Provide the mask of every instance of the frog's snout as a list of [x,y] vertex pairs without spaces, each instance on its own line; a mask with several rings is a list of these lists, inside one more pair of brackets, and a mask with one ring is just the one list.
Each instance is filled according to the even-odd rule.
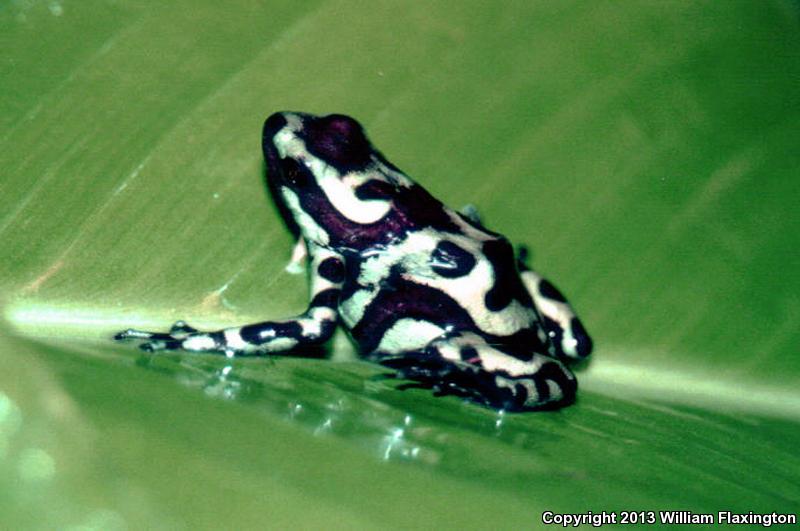
[[272,143],[275,135],[288,124],[288,123],[283,112],[276,112],[269,116],[264,123],[263,132],[263,141],[264,147]]

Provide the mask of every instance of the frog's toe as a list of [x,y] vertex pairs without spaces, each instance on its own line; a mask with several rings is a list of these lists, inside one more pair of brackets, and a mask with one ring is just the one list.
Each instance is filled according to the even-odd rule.
[[157,339],[143,343],[138,347],[145,352],[152,352],[181,349],[182,341],[174,339]]
[[477,208],[474,204],[466,204],[461,208],[459,212],[468,219],[474,223],[478,225],[482,225],[480,214]]
[[155,333],[133,329],[126,329],[114,335],[113,339],[117,341],[121,341],[131,339],[149,339],[153,337]]
[[449,364],[445,361],[435,358],[425,358],[421,356],[415,356],[416,353],[406,353],[402,356],[382,358],[380,363],[397,371],[396,376],[399,379],[412,380],[419,382],[430,384],[439,380],[448,372]]
[[149,341],[151,342],[146,342],[139,345],[139,347],[142,351],[149,352],[154,352],[163,349],[163,341]]
[[126,340],[130,338],[130,333],[134,331],[129,329],[129,330],[120,331],[113,336],[114,341],[121,341]]
[[530,251],[527,245],[522,244],[517,247],[517,253],[516,257],[517,265],[520,271],[527,271],[530,269],[528,265],[528,261],[530,256]]

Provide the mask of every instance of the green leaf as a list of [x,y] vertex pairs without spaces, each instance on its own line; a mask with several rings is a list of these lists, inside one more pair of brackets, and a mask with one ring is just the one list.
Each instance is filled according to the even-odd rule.
[[[687,510],[705,512],[795,512],[800,502],[800,365],[799,190],[797,186],[800,58],[799,16],[796,3],[440,2],[194,2],[17,0],[0,6],[0,463],[0,522],[10,528],[410,528],[528,528],[540,525],[542,511]],[[281,317],[303,310],[307,292],[304,279],[283,271],[293,243],[266,193],[259,136],[264,117],[282,109],[349,113],[363,122],[376,145],[396,164],[453,207],[475,203],[491,227],[534,249],[533,264],[568,293],[598,344],[592,361],[580,371],[580,401],[562,412],[504,415],[420,390],[399,391],[381,368],[352,359],[352,348],[342,334],[333,342],[332,357],[346,360],[236,359],[184,354],[149,356],[109,340],[122,327],[163,328],[180,318],[204,328]]]

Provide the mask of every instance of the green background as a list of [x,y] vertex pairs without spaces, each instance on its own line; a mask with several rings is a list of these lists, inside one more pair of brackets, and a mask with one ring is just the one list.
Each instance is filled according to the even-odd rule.
[[[798,222],[800,149],[800,14],[797,2],[392,2],[17,0],[0,2],[0,464],[0,527],[67,529],[301,527],[531,528],[545,511],[658,510],[796,512],[800,506],[800,403]],[[567,292],[597,343],[592,362],[580,372],[579,403],[558,413],[504,415],[418,390],[401,392],[374,366],[350,359],[352,349],[343,335],[335,339],[331,361],[281,358],[233,360],[197,355],[148,356],[108,338],[121,327],[163,328],[179,318],[207,327],[287,316],[302,310],[308,294],[304,278],[283,272],[292,243],[264,189],[259,127],[268,113],[285,109],[352,114],[364,123],[375,144],[395,163],[452,207],[475,203],[490,227],[533,249],[533,264]]]

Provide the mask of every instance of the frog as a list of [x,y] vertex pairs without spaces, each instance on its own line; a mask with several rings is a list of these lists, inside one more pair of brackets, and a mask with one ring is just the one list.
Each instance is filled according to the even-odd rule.
[[271,114],[264,123],[262,137],[267,187],[282,218],[297,241],[292,262],[307,261],[310,281],[310,301],[306,310],[297,316],[205,331],[178,320],[166,333],[129,329],[116,333],[115,340],[137,340],[142,350],[222,353],[227,356],[297,355],[326,343],[341,325],[354,342],[361,357],[391,370],[386,376],[405,380],[398,388],[424,388],[438,396],[451,395],[496,410],[509,412],[559,409],[576,401],[577,379],[569,366],[584,360],[593,350],[592,340],[566,297],[549,281],[528,266],[527,247],[515,249],[507,238],[486,228],[475,208],[452,210],[388,160],[369,140],[362,124],[345,114],[316,115],[303,112],[284,111]]

